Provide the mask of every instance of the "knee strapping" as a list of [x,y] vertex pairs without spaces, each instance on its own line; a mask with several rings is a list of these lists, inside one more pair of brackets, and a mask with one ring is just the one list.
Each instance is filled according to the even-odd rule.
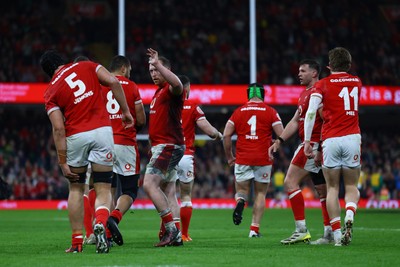
[[79,183],[80,184],[84,184],[86,181],[86,172],[84,173],[79,173],[78,176],[79,174],[79,179],[76,181],[70,181],[70,183],[74,183],[75,184]]
[[130,196],[133,200],[134,201],[136,199],[139,186],[139,181],[140,175],[139,174],[128,176],[126,176],[118,175],[121,183],[121,188],[122,194],[124,194]]
[[107,172],[93,172],[93,183],[100,183],[98,182],[105,183],[111,183],[113,174],[113,172],[111,171]]

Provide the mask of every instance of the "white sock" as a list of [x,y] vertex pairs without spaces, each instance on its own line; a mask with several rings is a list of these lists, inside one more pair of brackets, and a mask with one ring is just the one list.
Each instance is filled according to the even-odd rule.
[[296,231],[300,232],[304,232],[307,231],[306,222],[305,220],[297,220],[295,221]]
[[332,229],[330,225],[326,225],[328,226],[324,226],[324,237],[330,237],[328,236],[332,233]]
[[338,229],[334,231],[333,234],[335,242],[340,241],[342,236],[342,234],[340,229]]
[[356,210],[357,208],[357,204],[353,202],[350,202],[346,203],[346,211],[345,222],[347,222],[349,220],[354,221],[354,211],[352,209],[348,209],[348,207],[350,207]]

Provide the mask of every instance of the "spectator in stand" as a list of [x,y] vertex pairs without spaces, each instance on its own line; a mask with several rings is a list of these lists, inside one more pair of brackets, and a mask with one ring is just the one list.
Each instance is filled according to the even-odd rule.
[[[257,74],[259,82],[266,84],[283,84],[286,77],[294,83],[297,73],[296,62],[298,58],[312,57],[317,58],[338,42],[350,48],[354,54],[363,59],[352,66],[352,71],[357,71],[365,84],[394,85],[400,84],[400,53],[391,53],[399,47],[399,29],[396,19],[386,15],[383,1],[366,1],[358,2],[341,0],[328,2],[316,2],[312,5],[302,5],[288,1],[260,1],[257,5],[257,13],[265,12],[257,17],[257,60],[260,67]],[[248,26],[248,2],[238,0],[224,1],[202,0],[193,9],[191,2],[177,0],[149,2],[137,0],[138,1],[126,1],[126,9],[130,16],[126,18],[127,57],[136,62],[139,66],[147,63],[141,56],[146,49],[145,44],[156,42],[161,45],[160,50],[169,52],[177,60],[178,72],[185,73],[190,76],[193,83],[218,83],[245,84],[249,79],[248,75],[249,57],[248,34],[245,30]],[[39,3],[30,1],[1,2],[0,8],[6,15],[2,21],[0,53],[2,57],[0,68],[0,80],[11,82],[33,81],[40,82],[46,81],[46,77],[34,68],[44,47],[54,44],[62,51],[72,58],[78,54],[90,55],[91,59],[100,59],[106,57],[102,52],[90,53],[83,47],[95,47],[112,39],[117,39],[117,33],[112,26],[116,21],[118,10],[118,1],[101,1],[112,15],[100,14],[101,20],[84,12],[85,8],[71,8],[81,4],[69,1],[58,2],[47,0],[43,0]],[[146,70],[138,69],[136,83],[146,83]],[[163,22],[160,10],[169,14],[172,26]],[[116,42],[99,51],[117,50]],[[63,17],[65,23],[60,25],[48,23]],[[102,29],[101,34],[93,30],[94,25]],[[65,38],[65,34],[59,33],[67,33],[78,38]],[[360,37],[364,40],[363,45],[358,45]],[[348,10],[352,10],[351,20],[348,17]],[[395,9],[399,5],[392,0]],[[328,64],[324,59],[320,59],[321,63]],[[195,62],[191,59],[196,55]]]

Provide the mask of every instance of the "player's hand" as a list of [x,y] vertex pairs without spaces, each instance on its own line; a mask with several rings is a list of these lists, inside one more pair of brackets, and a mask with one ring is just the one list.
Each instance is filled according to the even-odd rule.
[[216,136],[212,139],[218,141],[223,139],[223,136],[221,132],[217,131],[216,134]]
[[229,166],[234,166],[236,160],[235,156],[234,158],[228,159],[228,162]]
[[312,146],[311,147],[310,141],[305,141],[304,144],[304,152],[306,156],[306,157],[310,159],[314,157]]
[[274,144],[269,147],[268,152],[268,153],[270,160],[273,160],[274,158],[274,154],[279,151],[280,146],[279,142],[274,142]]
[[317,151],[314,156],[315,165],[318,167],[320,167],[322,164],[322,152],[318,151]]
[[146,53],[149,57],[149,59],[148,63],[152,65],[154,65],[158,63],[158,52],[155,50],[151,48],[148,48]]
[[122,122],[124,126],[125,130],[126,129],[130,128],[134,126],[134,120],[130,112],[125,113],[127,114],[122,113]]
[[61,164],[59,164],[61,169],[64,176],[65,177],[71,182],[75,182],[79,180],[79,175],[71,172],[70,167],[65,163]]

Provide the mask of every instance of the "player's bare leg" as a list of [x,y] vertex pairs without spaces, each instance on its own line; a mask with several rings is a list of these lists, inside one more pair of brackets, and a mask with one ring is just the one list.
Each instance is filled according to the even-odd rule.
[[269,185],[269,183],[264,183],[256,182],[255,180],[254,185],[255,197],[253,206],[252,223],[251,222],[249,237],[261,237],[261,235],[259,229],[260,224],[265,210],[265,196],[266,196]]
[[324,184],[319,184],[314,187],[318,194],[321,203],[321,207],[323,218],[324,229],[324,233],[322,237],[314,241],[311,241],[310,244],[315,245],[320,245],[329,244],[333,242],[333,235],[329,217],[326,206],[326,198],[327,192],[326,183],[322,183]]
[[93,185],[96,193],[95,208],[95,220],[94,231],[96,238],[96,253],[108,253],[109,251],[110,245],[106,237],[106,230],[107,220],[109,216],[110,212],[111,200],[112,202],[111,190],[112,166],[106,166],[92,163],[93,177]]
[[144,179],[143,187],[146,193],[152,201],[160,215],[161,218],[166,229],[166,233],[162,239],[159,243],[155,244],[156,247],[162,246],[166,246],[170,245],[179,239],[181,239],[181,235],[180,231],[176,227],[173,218],[172,212],[169,206],[168,200],[166,196],[160,187],[162,179],[159,175],[146,173]]
[[240,182],[235,182],[236,193],[235,195],[236,205],[235,209],[233,213],[233,221],[235,225],[239,225],[241,223],[243,210],[247,201],[249,195],[251,183],[251,179],[246,181]]
[[[180,230],[180,210],[176,195],[176,182],[174,181],[175,182],[170,182],[162,184],[162,189],[167,196],[168,201],[170,208],[171,209],[174,223],[177,229]],[[181,240],[179,241],[178,241],[173,244],[174,246],[178,246],[182,245],[182,240]]]
[[295,221],[295,230],[290,237],[289,237],[280,241],[283,244],[292,244],[302,242],[308,242],[311,238],[306,225],[305,214],[304,199],[299,185],[304,178],[309,174],[309,172],[291,163],[285,177],[284,185],[289,199],[290,200]]
[[343,168],[342,171],[344,177],[345,193],[346,213],[344,222],[345,226],[342,238],[342,245],[348,245],[352,240],[352,229],[354,221],[354,216],[356,213],[358,201],[360,196],[359,191],[357,187],[358,180],[360,175],[360,168]]
[[[138,183],[140,178],[140,174],[125,176],[114,173],[114,179],[117,178],[119,179],[121,187],[121,195],[117,198],[115,207],[112,211],[107,221],[108,230],[107,231],[107,237],[112,239],[119,246],[123,245],[123,237],[119,229],[118,225],[122,220],[123,216],[130,208],[137,196],[138,187]],[[115,196],[115,192],[111,195]],[[117,188],[112,188],[115,190]]]
[[323,171],[326,182],[327,188],[327,208],[333,233],[335,245],[341,245],[341,221],[340,214],[341,210],[338,196],[339,192],[339,188],[341,169],[337,169],[323,168]]
[[83,236],[83,221],[84,215],[83,202],[84,184],[76,183],[70,183],[69,187],[68,206],[68,212],[72,233],[72,243],[71,248],[67,249],[66,252],[82,252]]

